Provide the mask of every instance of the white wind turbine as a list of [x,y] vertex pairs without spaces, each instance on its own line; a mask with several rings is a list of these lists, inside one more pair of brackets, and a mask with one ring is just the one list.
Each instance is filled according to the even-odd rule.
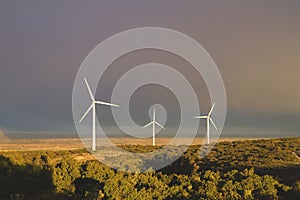
[[84,80],[87,87],[90,97],[92,101],[91,105],[89,107],[85,113],[84,114],[79,121],[80,122],[84,119],[91,109],[92,109],[92,151],[95,151],[96,149],[96,128],[95,124],[96,116],[96,104],[106,105],[110,106],[119,107],[119,105],[109,103],[100,101],[96,101],[94,97],[87,81],[85,77]]
[[155,136],[156,132],[155,129],[155,125],[157,125],[163,129],[165,129],[162,125],[157,122],[156,122],[155,107],[153,111],[153,116],[152,121],[148,124],[142,127],[145,128],[151,125],[152,125],[153,142],[153,146],[155,146]]
[[204,119],[208,120],[207,121],[207,144],[210,144],[210,134],[209,136],[210,130],[210,122],[212,123],[216,130],[218,130],[218,129],[211,117],[212,112],[215,106],[215,102],[212,107],[207,116],[197,116],[193,118]]

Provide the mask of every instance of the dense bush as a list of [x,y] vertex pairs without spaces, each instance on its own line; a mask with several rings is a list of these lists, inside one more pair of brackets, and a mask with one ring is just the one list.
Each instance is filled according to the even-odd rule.
[[[291,152],[299,153],[300,139],[292,139],[234,142],[226,142],[218,144],[205,158],[200,159],[198,155],[200,146],[193,146],[173,164],[156,172],[140,173],[126,173],[113,170],[96,160],[76,159],[88,155],[85,150],[69,151],[38,151],[16,152],[0,152],[0,199],[103,199],[276,199],[280,198],[297,199],[300,189],[299,171],[300,167],[299,162]],[[149,152],[154,148],[135,145],[122,148],[136,152]]]

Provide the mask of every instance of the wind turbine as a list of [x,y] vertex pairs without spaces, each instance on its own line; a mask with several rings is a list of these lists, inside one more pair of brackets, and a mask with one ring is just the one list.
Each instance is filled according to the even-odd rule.
[[210,134],[210,122],[212,123],[216,130],[218,130],[218,129],[211,117],[212,112],[215,106],[215,103],[214,103],[209,112],[207,116],[197,116],[193,118],[202,119],[206,119],[207,121],[207,144],[210,144],[210,140],[209,136],[210,138],[209,132]]
[[84,114],[79,121],[80,122],[84,119],[91,109],[92,109],[92,151],[95,151],[96,149],[96,128],[95,124],[96,116],[96,104],[106,105],[115,107],[119,107],[119,105],[109,103],[95,100],[95,99],[90,88],[88,83],[85,77],[84,79],[85,83],[89,93],[90,97],[92,101],[91,105],[89,107],[85,113]]
[[157,122],[156,121],[155,109],[154,107],[153,113],[153,117],[151,122],[144,126],[142,127],[145,128],[151,125],[152,125],[153,142],[153,146],[155,146],[155,133],[156,133],[155,129],[155,125],[157,125],[163,129],[165,129],[162,125]]

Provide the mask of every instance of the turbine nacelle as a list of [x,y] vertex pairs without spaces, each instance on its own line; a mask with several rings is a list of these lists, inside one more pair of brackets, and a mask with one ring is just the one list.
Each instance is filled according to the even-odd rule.
[[94,104],[96,104],[106,105],[114,107],[119,107],[119,105],[105,102],[101,101],[93,101]]

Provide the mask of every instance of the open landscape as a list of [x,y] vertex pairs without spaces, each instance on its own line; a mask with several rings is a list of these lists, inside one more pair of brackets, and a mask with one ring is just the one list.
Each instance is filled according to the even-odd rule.
[[111,1],[40,1],[32,0],[22,1],[0,0],[0,200],[300,200],[300,0],[196,1],[171,0],[159,1],[135,1],[131,0]]
[[[92,155],[84,149],[73,146],[74,150],[68,150],[63,147],[59,148],[60,145],[66,144],[66,140],[48,140],[47,144],[42,145],[38,142],[26,145],[22,151],[13,149],[14,147],[7,144],[1,144],[0,161],[0,199],[245,199],[297,199],[300,194],[300,157],[300,138],[285,138],[283,139],[254,139],[248,140],[226,139],[216,144],[210,153],[204,158],[198,158],[201,145],[197,144],[193,145],[178,159],[170,165],[160,170],[143,173],[131,173],[119,172],[106,166],[99,161],[94,159]],[[134,152],[148,152],[160,147],[147,146],[133,143],[126,145],[118,145],[123,149]],[[79,141],[68,140],[66,148],[72,148],[71,143],[79,144]],[[46,149],[50,147],[54,149]]]

